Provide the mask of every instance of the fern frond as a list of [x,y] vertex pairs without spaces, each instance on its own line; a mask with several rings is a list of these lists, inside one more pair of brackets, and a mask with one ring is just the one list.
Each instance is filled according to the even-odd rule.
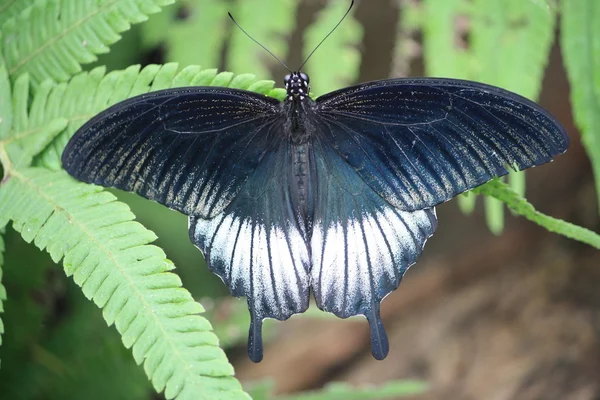
[[108,52],[108,46],[120,39],[119,33],[129,29],[132,24],[145,21],[149,14],[159,12],[163,6],[171,3],[175,0],[95,0],[91,1],[71,0],[37,0],[32,7],[27,8],[16,17],[9,20],[3,25],[0,40],[2,52],[10,75],[12,79],[26,72],[30,74],[32,81],[36,85],[47,79],[63,82],[82,69],[81,65],[95,61],[97,54]]
[[99,187],[76,182],[63,171],[51,171],[41,168],[11,169],[0,189],[0,215],[11,220],[24,239],[47,251],[55,262],[63,261],[65,271],[82,289],[85,295],[103,309],[103,316],[109,325],[115,324],[126,347],[131,347],[136,363],[144,363],[145,371],[157,391],[165,391],[166,398],[189,399],[215,399],[226,394],[232,399],[248,399],[233,375],[233,369],[222,352],[207,320],[196,314],[204,310],[181,285],[179,278],[170,272],[174,267],[160,248],[150,245],[156,236],[133,220],[133,215],[123,203],[117,202],[114,196]]
[[[285,95],[285,89],[273,89],[274,81],[258,80],[253,74],[234,75],[226,72],[218,73],[215,69],[203,70],[197,66],[192,66],[179,70],[177,64],[151,65],[141,70],[139,66],[133,66],[126,69],[105,74],[104,68],[100,67],[88,72],[79,74],[66,83],[54,84],[49,81],[42,83],[35,93],[29,114],[21,109],[20,114],[27,115],[22,119],[28,121],[13,131],[12,136],[18,137],[24,149],[28,149],[27,157],[54,136],[61,126],[66,126],[50,145],[46,147],[36,159],[36,165],[54,169],[60,169],[60,156],[69,139],[78,128],[100,111],[115,103],[139,94],[171,87],[196,85],[217,86],[226,86],[249,90],[282,99]],[[19,103],[21,108],[27,103]]]
[[[284,58],[289,46],[288,41],[295,27],[298,0],[245,0],[235,2],[233,14],[244,29],[279,58]],[[228,47],[226,68],[236,73],[247,70],[250,64],[254,72],[261,76],[268,76],[270,72],[266,66],[276,64],[275,60],[259,46],[252,43],[248,37],[236,27],[232,27],[231,38]]]
[[[149,49],[160,44],[165,51],[165,60],[169,62],[177,62],[183,65],[219,65],[222,51],[230,21],[226,13],[232,5],[220,0],[188,0],[178,2],[173,6],[169,6],[141,26],[141,34],[143,48]],[[177,18],[177,14],[181,12],[187,15],[186,19]],[[204,40],[200,38],[210,38],[210,40]]]
[[22,11],[31,6],[36,0],[0,0],[0,28],[8,20],[14,17],[19,15]]
[[596,184],[597,196],[597,204],[600,205],[600,40],[600,8],[596,0],[562,0],[562,16],[561,45],[571,88],[571,99],[575,121],[581,132],[582,142],[591,161]]
[[[311,85],[312,95],[317,96],[348,85],[356,81],[359,74],[361,56],[358,48],[363,36],[363,29],[361,24],[355,19],[353,10],[336,30],[322,45],[306,64],[305,68],[308,74],[316,78]],[[304,37],[304,57],[308,56],[320,42],[340,20],[348,8],[349,3],[344,1],[329,1],[325,7],[319,14],[316,21],[306,29]]]
[[512,211],[541,226],[551,232],[557,233],[566,237],[589,245],[600,250],[600,235],[590,230],[559,219],[548,216],[536,210],[533,205],[514,191],[507,185],[498,180],[494,180],[484,185],[472,190],[474,192],[490,196],[506,204]]

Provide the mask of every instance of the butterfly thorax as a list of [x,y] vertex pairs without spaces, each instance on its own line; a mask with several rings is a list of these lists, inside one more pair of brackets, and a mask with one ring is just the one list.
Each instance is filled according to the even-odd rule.
[[310,89],[309,83],[310,81],[309,76],[301,72],[294,72],[284,77],[284,82],[287,93],[287,101],[299,100],[301,101],[308,97]]
[[308,142],[314,130],[311,120],[308,116],[314,107],[314,101],[308,96],[310,89],[308,76],[301,72],[295,72],[289,75],[286,75],[284,79],[287,95],[283,103],[283,108],[287,122],[286,131],[294,145],[302,145]]

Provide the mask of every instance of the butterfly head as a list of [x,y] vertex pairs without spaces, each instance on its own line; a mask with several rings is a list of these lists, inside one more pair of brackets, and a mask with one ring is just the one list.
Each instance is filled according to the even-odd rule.
[[285,76],[284,81],[287,92],[287,96],[288,100],[292,101],[296,99],[303,100],[308,96],[310,90],[309,81],[309,77],[305,73],[299,72],[293,72],[290,74]]

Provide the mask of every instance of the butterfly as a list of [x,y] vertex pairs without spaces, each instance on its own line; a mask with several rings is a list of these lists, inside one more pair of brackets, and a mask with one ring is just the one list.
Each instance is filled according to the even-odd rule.
[[[307,309],[311,290],[318,307],[339,317],[365,316],[371,328],[371,350],[376,360],[385,358],[390,348],[380,315],[380,302],[398,287],[406,270],[414,264],[437,225],[435,206],[496,177],[551,161],[554,156],[565,153],[570,141],[563,127],[549,113],[530,100],[500,88],[470,81],[438,78],[390,79],[356,85],[311,99],[309,77],[302,72],[292,72],[284,78],[286,96],[283,101],[245,90],[213,87],[182,87],[147,93],[113,105],[84,124],[69,141],[62,155],[63,167],[74,177],[85,182],[131,191],[188,215],[190,240],[202,251],[210,269],[221,278],[235,297],[246,297],[251,317],[248,344],[248,356],[257,363],[263,358],[262,325],[264,318],[284,320]],[[322,42],[335,30],[352,8],[353,1],[345,15]]]
[[188,215],[190,239],[203,253],[211,270],[221,278],[235,297],[246,296],[251,316],[248,349],[252,361],[262,360],[261,325],[265,318],[284,320],[307,309],[311,289],[318,307],[342,318],[363,314],[370,324],[373,356],[383,360],[390,347],[380,317],[380,301],[398,287],[404,273],[417,259],[437,224],[435,206],[507,172],[512,168],[520,170],[545,163],[566,150],[570,141],[564,129],[551,115],[535,103],[503,89],[469,81],[435,78],[381,80],[342,89],[311,100],[308,75],[297,71],[285,77],[286,97],[283,101],[244,90],[213,87],[183,87],[148,93],[115,104],[83,125],[70,140],[62,156],[63,167],[74,177],[85,182],[131,191]]

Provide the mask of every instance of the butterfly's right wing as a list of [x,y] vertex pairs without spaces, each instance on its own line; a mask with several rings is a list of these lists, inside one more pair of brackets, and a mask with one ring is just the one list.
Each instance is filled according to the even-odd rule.
[[388,340],[379,314],[380,304],[384,297],[397,288],[404,274],[410,266],[414,264],[421,253],[426,241],[435,231],[437,224],[435,209],[407,211],[396,208],[379,196],[337,152],[330,144],[322,140],[315,140],[314,151],[316,163],[317,190],[312,234],[310,242],[312,264],[310,274],[312,287],[317,304],[320,308],[342,318],[364,314],[370,325],[373,356],[382,360],[388,353]]
[[305,227],[294,206],[290,195],[292,178],[290,146],[280,140],[275,150],[267,153],[257,168],[233,201],[223,212],[210,219],[190,216],[190,239],[205,255],[209,268],[222,279],[235,297],[247,296],[251,319],[248,347],[249,356],[255,363],[262,359],[261,325],[264,318],[286,319],[294,314],[304,312],[308,306],[309,297],[308,280],[309,258]]
[[371,188],[389,203],[402,210],[414,211],[433,207],[465,191],[483,184],[495,177],[506,175],[511,169],[521,170],[548,162],[568,149],[569,139],[565,130],[549,113],[528,99],[499,88],[475,82],[436,78],[402,78],[371,82],[339,90],[319,97],[316,101],[319,134]]
[[233,89],[206,87],[186,87],[153,92],[132,98],[114,105],[96,116],[81,127],[67,145],[62,157],[64,168],[73,176],[82,181],[131,191],[184,213],[208,218],[219,214],[229,204],[258,165],[283,122],[279,100],[251,92]]

